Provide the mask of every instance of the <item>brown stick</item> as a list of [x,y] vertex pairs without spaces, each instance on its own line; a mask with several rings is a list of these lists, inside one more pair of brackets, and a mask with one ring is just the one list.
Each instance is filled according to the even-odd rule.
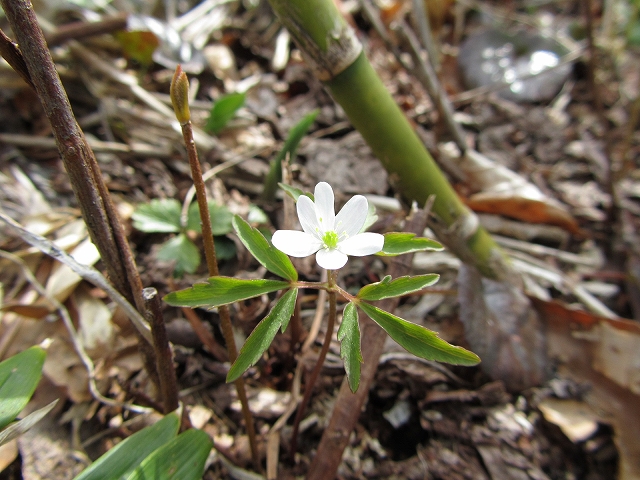
[[[65,168],[91,238],[98,249],[110,279],[118,291],[142,313],[144,313],[144,303],[141,296],[142,286],[132,254],[117,213],[102,177],[95,157],[74,117],[68,98],[59,77],[35,15],[32,4],[29,0],[0,0],[2,6],[18,41],[28,72],[48,118]],[[144,358],[145,367],[153,381],[158,380],[152,347],[143,337],[138,336],[140,348]]]
[[177,409],[179,405],[177,382],[175,370],[173,363],[173,354],[167,336],[166,330],[161,311],[160,299],[158,295],[158,291],[153,287],[143,289],[142,295],[147,307],[147,319],[151,326],[154,348],[157,360],[157,367],[161,397],[165,415]]
[[[297,449],[297,439],[299,430],[299,426],[314,389],[315,384],[323,366],[327,354],[329,350],[336,320],[337,310],[337,299],[335,290],[329,290],[329,314],[327,328],[323,344],[319,355],[313,370],[305,387],[305,391],[304,396],[298,407],[294,422],[290,448],[292,457],[294,457]],[[335,288],[337,275],[337,271],[328,271],[329,288]]]
[[[361,312],[360,317],[360,322],[362,326],[362,344],[367,346],[362,351],[364,361],[362,367],[360,384],[356,393],[351,393],[346,376],[343,380],[328,427],[324,431],[314,459],[307,474],[307,480],[323,480],[335,477],[350,436],[355,427],[378,367],[379,358],[382,353],[387,336],[386,332]],[[389,269],[388,273],[394,277],[405,275],[410,271],[413,255],[404,255],[394,258]],[[424,215],[416,215],[408,223],[406,230],[418,234],[422,233],[425,227],[426,220]],[[397,306],[398,297],[381,301],[379,307],[384,310],[391,311]]]
[[58,45],[70,39],[79,39],[126,29],[127,27],[128,14],[122,13],[117,15],[103,18],[96,22],[88,22],[82,21],[70,23],[57,28],[54,33],[47,35],[46,39],[49,46]]
[[29,85],[35,90],[35,87],[32,82],[29,74],[28,69],[21,52],[16,44],[1,30],[0,31],[0,54],[9,64],[23,79]]

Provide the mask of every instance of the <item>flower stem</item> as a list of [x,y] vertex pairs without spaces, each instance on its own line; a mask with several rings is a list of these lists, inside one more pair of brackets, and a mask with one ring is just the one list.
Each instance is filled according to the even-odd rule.
[[336,291],[337,271],[333,270],[328,270],[328,277],[329,314],[327,328],[323,345],[316,363],[306,385],[304,396],[298,408],[294,422],[290,448],[292,457],[297,449],[297,439],[299,426],[309,401],[318,377],[329,349],[337,315],[337,295]]
[[[202,232],[205,256],[210,276],[219,276],[219,271],[217,261],[213,234],[204,181],[193,134],[193,130],[186,95],[188,91],[188,80],[182,69],[178,65],[172,84],[171,97],[176,115],[181,124],[184,142],[186,147],[197,199],[202,227]],[[241,406],[251,450],[254,467],[257,471],[261,470],[254,424],[252,415],[249,409],[244,381],[241,376],[234,383]],[[218,308],[221,323],[221,327],[227,348],[229,360],[232,365],[238,355],[228,306],[224,305]]]

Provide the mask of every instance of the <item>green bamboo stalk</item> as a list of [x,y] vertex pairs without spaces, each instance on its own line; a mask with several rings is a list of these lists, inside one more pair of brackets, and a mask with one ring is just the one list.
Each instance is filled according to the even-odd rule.
[[432,210],[438,221],[434,228],[440,239],[462,260],[475,266],[487,277],[498,280],[511,277],[511,268],[500,248],[459,198],[388,91],[362,51],[362,46],[331,0],[269,0],[274,11],[299,44],[311,68],[342,107],[350,121],[360,133],[389,173],[391,183],[406,201],[424,205],[430,195],[436,195]]

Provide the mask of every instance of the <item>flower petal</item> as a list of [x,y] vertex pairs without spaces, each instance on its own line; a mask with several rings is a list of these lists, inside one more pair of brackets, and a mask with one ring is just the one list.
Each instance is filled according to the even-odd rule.
[[277,230],[272,237],[272,244],[279,250],[290,256],[297,257],[306,257],[318,251],[322,247],[322,242],[314,236],[305,232],[288,230]]
[[304,232],[313,236],[319,239],[323,236],[320,230],[320,224],[318,223],[315,204],[310,198],[305,195],[301,195],[298,199],[296,206],[299,220]]
[[335,218],[334,195],[332,188],[327,182],[321,182],[316,185],[314,192],[316,213],[317,213],[317,218],[322,232],[333,231],[334,229]]
[[384,236],[380,234],[368,232],[363,232],[340,242],[337,247],[342,253],[353,256],[364,256],[374,254],[382,250],[384,243]]
[[366,220],[368,212],[368,203],[365,197],[361,195],[357,195],[353,197],[345,204],[336,217],[335,224],[335,229],[341,239],[345,235],[347,239],[358,234],[362,228]]
[[335,249],[329,249],[323,248],[318,251],[316,255],[316,261],[320,267],[329,270],[336,270],[342,268],[346,264],[348,257],[343,253]]

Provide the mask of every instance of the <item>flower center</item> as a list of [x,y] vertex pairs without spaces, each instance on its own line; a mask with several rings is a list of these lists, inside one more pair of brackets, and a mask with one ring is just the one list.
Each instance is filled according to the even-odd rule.
[[339,239],[338,234],[334,231],[328,231],[324,233],[322,240],[325,247],[330,249],[334,249],[337,247]]

